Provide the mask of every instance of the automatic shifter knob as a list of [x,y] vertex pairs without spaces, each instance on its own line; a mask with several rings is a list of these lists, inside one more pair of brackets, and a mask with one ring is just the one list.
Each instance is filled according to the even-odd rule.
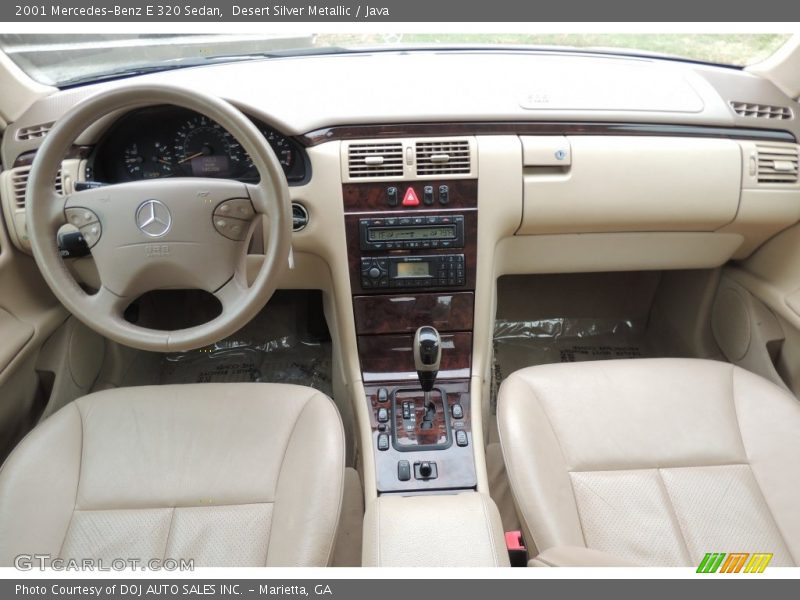
[[415,366],[419,379],[421,387],[424,392],[430,392],[433,388],[439,369],[441,357],[441,340],[439,332],[433,327],[429,326],[422,326],[416,331],[414,339],[414,354]]

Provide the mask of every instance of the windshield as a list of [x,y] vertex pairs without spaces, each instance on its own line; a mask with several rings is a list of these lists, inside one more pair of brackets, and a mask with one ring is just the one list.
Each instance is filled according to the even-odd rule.
[[48,85],[65,86],[142,72],[236,60],[244,60],[256,56],[276,56],[360,50],[424,47],[450,48],[481,47],[510,47],[538,49],[589,49],[595,51],[658,55],[735,66],[746,66],[764,60],[786,42],[790,36],[781,34],[505,34],[401,34],[381,34],[191,35],[151,34],[134,35],[48,34],[0,34],[0,48],[33,79]]

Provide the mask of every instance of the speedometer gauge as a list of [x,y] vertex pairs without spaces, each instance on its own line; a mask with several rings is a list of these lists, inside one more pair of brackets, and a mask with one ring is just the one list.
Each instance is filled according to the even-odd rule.
[[185,122],[177,132],[175,140],[175,152],[177,165],[186,173],[194,176],[207,177],[229,177],[236,176],[242,169],[244,165],[244,151],[232,135],[215,122],[202,115],[198,115]]

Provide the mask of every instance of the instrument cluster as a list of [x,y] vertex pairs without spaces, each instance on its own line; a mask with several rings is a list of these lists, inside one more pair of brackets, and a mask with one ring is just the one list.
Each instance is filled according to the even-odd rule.
[[[98,145],[89,162],[86,179],[107,183],[115,183],[169,177],[213,177],[234,179],[249,182],[258,180],[258,173],[247,153],[235,138],[217,123],[205,116],[188,110],[175,107],[150,107],[128,113],[113,125]],[[282,166],[289,184],[306,181],[308,170],[308,161],[302,147],[294,140],[252,118],[254,123],[268,141]]]

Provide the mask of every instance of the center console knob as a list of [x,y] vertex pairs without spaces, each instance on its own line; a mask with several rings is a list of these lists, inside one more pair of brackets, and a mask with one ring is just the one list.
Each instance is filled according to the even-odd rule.
[[372,279],[376,279],[380,277],[380,271],[377,267],[373,267],[369,270],[368,274]]

